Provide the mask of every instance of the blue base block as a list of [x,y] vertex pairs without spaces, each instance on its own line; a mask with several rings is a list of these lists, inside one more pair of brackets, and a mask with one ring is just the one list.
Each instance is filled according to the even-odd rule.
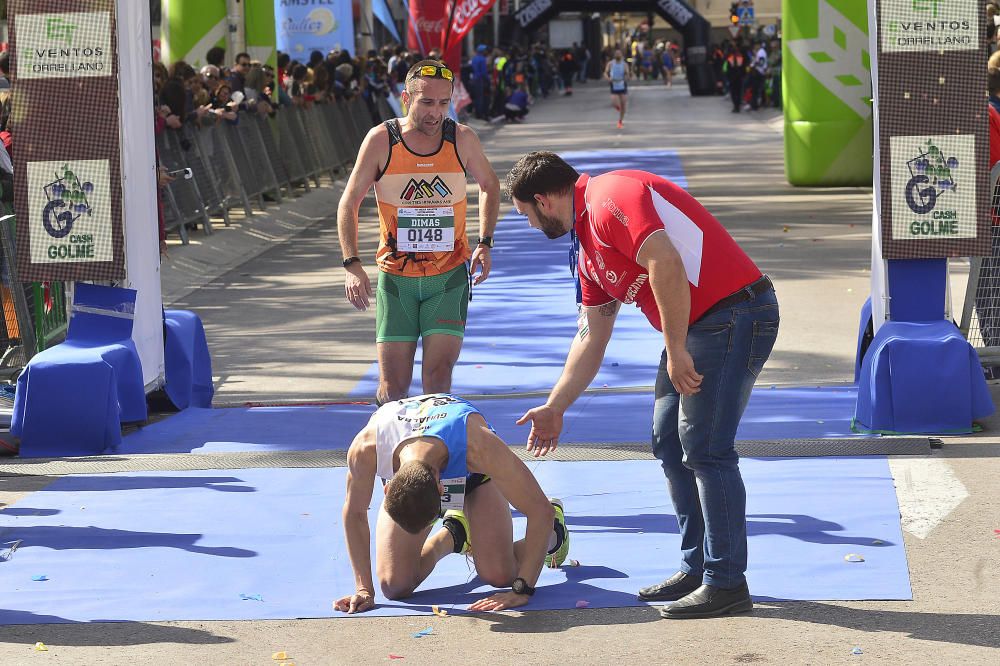
[[210,408],[214,393],[210,356],[202,322],[195,313],[184,310],[164,310],[165,350],[165,392],[176,408],[183,410],[189,407]]
[[926,322],[887,322],[880,328],[866,354],[861,369],[855,418],[855,429],[873,432],[898,433],[966,433],[972,431],[972,420],[993,414],[994,408],[976,353],[952,323],[943,320]]

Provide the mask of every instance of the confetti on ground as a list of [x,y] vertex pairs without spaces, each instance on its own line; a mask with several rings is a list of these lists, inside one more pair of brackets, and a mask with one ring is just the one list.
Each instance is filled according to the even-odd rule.
[[287,654],[284,650],[279,652],[274,652],[271,657],[273,661],[274,660],[278,661],[288,659]]
[[1000,539],[1000,529],[994,529],[994,532],[998,539],[999,537]]
[[852,651],[853,656],[854,655],[860,655],[864,654],[862,649],[859,647],[854,647]]
[[406,657],[392,654],[388,654],[390,660],[403,659]]
[[442,617],[448,617],[448,611],[440,609],[438,605],[432,605],[432,612],[436,615]]
[[433,630],[432,626],[427,628],[412,634],[412,638],[421,638],[432,634]]
[[884,542],[881,540],[875,539],[877,540],[873,540],[872,545],[884,545]]
[[852,553],[845,556],[845,561],[855,563],[864,562],[865,558],[858,554]]
[[244,594],[240,594],[241,600],[252,600],[264,602],[263,601],[262,595],[258,594],[250,595]]
[[612,362],[612,367],[618,367],[619,365],[619,363],[617,362]]
[[34,646],[34,650],[37,651],[47,651],[50,649],[42,642],[36,642]]
[[789,227],[787,226],[783,226],[783,232],[786,233],[789,231]]
[[573,559],[569,559],[566,563],[568,567],[579,567],[581,563],[577,560]]
[[590,605],[589,601],[584,600],[580,600],[575,603],[576,608],[580,609],[584,608],[588,608]]
[[476,365],[475,368],[477,369],[481,369],[485,366],[481,365]]
[[32,581],[40,582],[49,580],[46,575],[36,575],[32,576]]

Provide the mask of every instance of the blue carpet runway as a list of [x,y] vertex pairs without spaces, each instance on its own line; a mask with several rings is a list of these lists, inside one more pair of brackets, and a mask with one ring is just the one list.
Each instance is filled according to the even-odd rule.
[[[260,469],[66,476],[16,506],[0,510],[0,540],[23,540],[9,560],[3,562],[1,624],[54,622],[276,619],[347,616],[332,611],[333,600],[354,590],[340,519],[346,469]],[[910,599],[910,588],[893,484],[885,458],[745,460],[743,466],[749,497],[750,588],[757,599],[809,600]],[[571,555],[582,566],[544,571],[530,609],[572,609],[581,599],[594,608],[638,606],[635,591],[672,573],[678,564],[679,539],[659,466],[651,461],[547,462],[530,464],[547,494],[564,498],[572,536]],[[414,597],[402,603],[379,599],[375,615],[426,614],[434,604],[458,611],[491,591],[475,578],[463,556],[448,556]],[[847,554],[862,554],[864,563],[847,563]],[[515,534],[523,534],[524,519],[515,519]],[[378,489],[372,507],[382,500]]]

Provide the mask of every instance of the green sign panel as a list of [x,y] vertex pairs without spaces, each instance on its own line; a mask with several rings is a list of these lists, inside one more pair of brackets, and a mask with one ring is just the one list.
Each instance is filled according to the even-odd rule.
[[785,154],[786,174],[790,184],[808,186],[864,186],[872,183],[873,126],[870,99],[872,94],[870,66],[867,5],[866,0],[783,0],[783,98],[785,102]]

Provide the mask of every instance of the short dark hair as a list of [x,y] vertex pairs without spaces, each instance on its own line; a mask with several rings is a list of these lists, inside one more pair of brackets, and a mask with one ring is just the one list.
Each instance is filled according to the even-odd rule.
[[4,76],[8,75],[9,71],[9,51],[5,51],[2,53],[0,53],[0,74],[3,74]]
[[534,204],[536,194],[562,194],[571,189],[579,178],[579,173],[558,155],[548,151],[535,151],[527,154],[518,160],[505,177],[505,189],[509,197]]
[[241,58],[245,58],[247,61],[251,60],[251,56],[246,52],[239,52],[241,53],[237,53],[235,57],[234,62],[238,63],[241,59]]
[[989,67],[988,72],[987,81],[989,94],[995,96],[1000,94],[1000,68],[994,67]]
[[225,59],[225,48],[218,46],[216,46],[209,49],[206,55],[206,62],[217,67],[222,67]]
[[438,480],[431,467],[420,461],[412,460],[402,464],[387,486],[384,504],[386,511],[390,517],[406,531],[411,534],[418,534],[429,526],[440,511],[441,501],[438,485]]

